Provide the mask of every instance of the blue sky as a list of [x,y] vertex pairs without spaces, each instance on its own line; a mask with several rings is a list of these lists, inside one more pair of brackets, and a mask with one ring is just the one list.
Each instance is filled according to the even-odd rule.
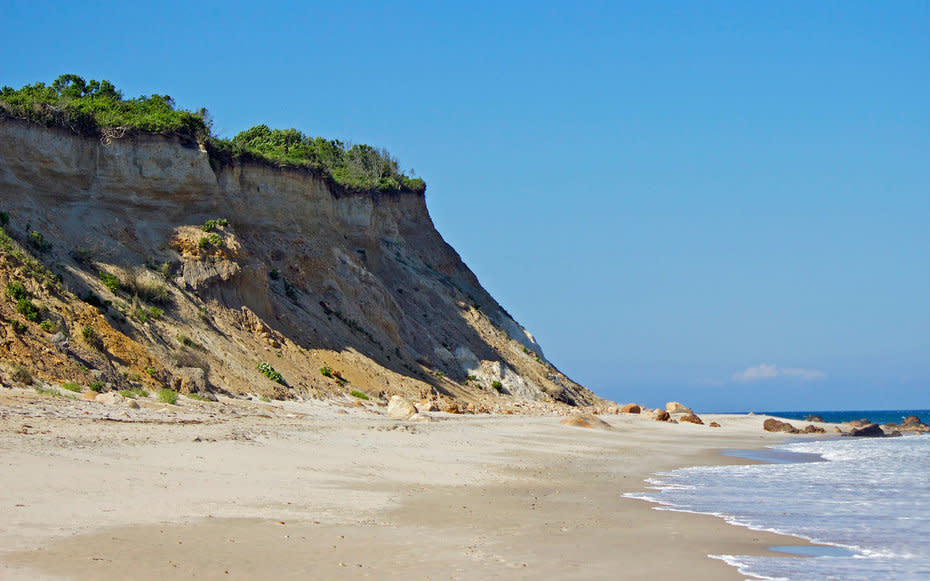
[[930,5],[926,2],[564,2],[453,3],[327,2],[126,3],[16,2],[0,1],[0,84],[19,86],[70,72],[113,81],[126,95],[169,93],[182,107],[210,109],[217,130],[226,137],[259,123],[385,147],[428,182],[427,199],[435,224],[494,296],[532,332],[559,368],[605,397],[655,406],[674,398],[704,410],[930,408]]

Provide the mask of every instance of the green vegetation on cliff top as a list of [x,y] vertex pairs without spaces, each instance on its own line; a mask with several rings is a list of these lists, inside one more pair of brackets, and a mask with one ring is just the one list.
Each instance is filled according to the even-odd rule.
[[349,145],[340,141],[308,136],[295,129],[272,129],[262,124],[237,134],[230,141],[213,136],[206,109],[195,112],[179,109],[168,95],[155,95],[127,99],[110,81],[86,81],[77,75],[67,74],[59,77],[49,87],[40,82],[17,89],[5,86],[0,89],[0,114],[49,126],[63,127],[82,135],[98,135],[107,141],[138,133],[152,133],[192,140],[205,145],[213,160],[221,162],[246,159],[278,166],[305,168],[320,174],[346,190],[391,192],[402,191],[422,192],[426,189],[423,180],[405,175],[400,170],[397,160],[385,150],[365,145]]

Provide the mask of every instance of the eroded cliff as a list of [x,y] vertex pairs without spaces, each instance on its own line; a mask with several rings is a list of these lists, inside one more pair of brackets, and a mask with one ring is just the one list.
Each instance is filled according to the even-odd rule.
[[[114,388],[139,383],[197,391],[219,390],[283,398],[325,396],[356,390],[376,397],[397,392],[415,397],[439,394],[487,406],[515,400],[558,401],[578,405],[595,404],[596,397],[551,366],[531,335],[502,309],[434,228],[422,193],[360,194],[340,191],[312,172],[247,161],[217,162],[201,147],[172,138],[146,134],[106,141],[18,120],[0,118],[0,209],[10,215],[5,229],[17,243],[1,255],[0,283],[22,282],[42,314],[33,321],[16,311],[16,302],[4,296],[0,309],[4,320],[1,355],[8,367],[23,360],[38,374],[54,381],[103,379]],[[16,253],[23,248],[62,281],[59,289],[47,276],[31,276]],[[256,368],[264,362],[281,374],[282,382],[273,381]],[[101,341],[96,345],[85,337],[87,328]]]

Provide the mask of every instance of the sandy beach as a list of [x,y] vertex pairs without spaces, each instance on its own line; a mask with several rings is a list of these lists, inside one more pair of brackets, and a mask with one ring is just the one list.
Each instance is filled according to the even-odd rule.
[[384,410],[371,402],[260,402],[222,398],[216,404],[184,399],[176,407],[148,400],[133,408],[4,389],[0,402],[0,579],[12,579],[379,579],[743,579],[739,572],[708,554],[767,554],[767,547],[804,542],[732,526],[715,517],[655,510],[651,504],[622,496],[644,489],[644,480],[656,472],[691,465],[741,461],[719,455],[721,448],[758,448],[785,438],[762,430],[762,416],[703,415],[723,427],[659,423],[628,414],[602,416],[611,430],[593,430],[559,425],[560,416],[428,414],[428,421],[395,421],[379,413]]

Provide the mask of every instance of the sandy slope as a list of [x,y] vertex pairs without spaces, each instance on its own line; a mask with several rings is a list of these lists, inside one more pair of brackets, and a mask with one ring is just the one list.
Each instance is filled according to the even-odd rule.
[[762,446],[780,437],[762,432],[762,416],[714,416],[724,427],[660,424],[629,415],[607,416],[612,432],[559,426],[558,417],[433,415],[431,423],[396,422],[363,407],[336,403],[182,402],[181,407],[146,402],[139,410],[5,389],[0,394],[0,579],[273,579],[742,579],[741,574],[706,554],[760,553],[768,546],[796,541],[728,526],[716,518],[654,510],[648,503],[622,498],[623,493],[643,489],[643,479],[655,472],[689,464],[729,461],[713,453],[718,448]]

